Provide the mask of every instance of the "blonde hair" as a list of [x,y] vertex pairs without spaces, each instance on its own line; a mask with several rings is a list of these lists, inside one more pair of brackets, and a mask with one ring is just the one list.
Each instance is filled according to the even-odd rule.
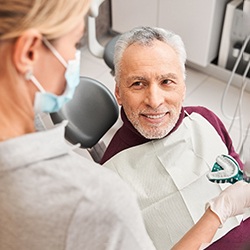
[[89,8],[91,0],[0,0],[0,54],[2,59],[0,61],[0,76],[8,75],[14,82],[16,79],[17,73],[13,66],[13,64],[10,51],[13,45],[13,41],[21,35],[25,30],[33,28],[38,30],[41,34],[49,40],[54,40],[66,34],[75,28],[79,22],[80,18],[84,18]]
[[87,12],[90,4],[90,0],[0,0],[0,41],[19,37],[22,32],[28,29],[33,28],[37,29],[40,33],[48,39],[51,40],[58,38],[73,29],[79,21],[79,18],[84,18],[84,16]]

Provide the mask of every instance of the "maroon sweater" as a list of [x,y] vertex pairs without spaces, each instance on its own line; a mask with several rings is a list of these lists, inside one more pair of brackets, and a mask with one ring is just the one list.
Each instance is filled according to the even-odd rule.
[[[101,161],[101,165],[102,164],[121,151],[131,147],[139,145],[147,142],[152,139],[147,139],[140,134],[133,126],[127,118],[123,109],[121,109],[121,117],[123,121],[123,126],[120,128],[118,130],[112,139]],[[211,111],[203,107],[195,106],[197,107],[188,107],[182,108],[180,116],[174,128],[170,131],[169,135],[170,134],[177,130],[186,115],[184,111],[185,109],[189,115],[194,112],[198,113],[208,120],[216,130],[224,142],[228,149],[228,153],[237,160],[242,168],[242,163],[238,155],[233,148],[232,141],[225,127],[219,118]]]
[[[118,130],[112,139],[100,163],[103,164],[112,157],[121,151],[134,146],[140,145],[147,142],[151,140],[144,137],[136,130],[127,118],[123,109],[121,109],[121,117],[123,121],[123,125]],[[232,144],[232,141],[224,125],[220,119],[211,111],[203,107],[196,106],[194,107],[183,107],[179,118],[174,128],[170,131],[169,135],[170,134],[177,130],[186,115],[184,111],[185,109],[188,114],[195,112],[201,115],[210,122],[210,123],[215,129],[217,131],[228,150],[228,154],[235,158],[241,167],[242,169],[243,165],[238,154],[236,153]],[[228,233],[224,237],[217,241],[207,248],[209,250],[250,250],[250,217],[238,227],[232,230]],[[218,151],[218,155],[220,154]]]

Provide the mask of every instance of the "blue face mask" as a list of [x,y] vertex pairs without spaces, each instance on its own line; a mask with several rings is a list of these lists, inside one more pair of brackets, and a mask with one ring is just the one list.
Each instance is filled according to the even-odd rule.
[[69,59],[68,64],[63,58],[51,44],[44,38],[43,41],[45,44],[58,59],[66,68],[65,76],[66,82],[66,87],[64,92],[62,95],[58,96],[54,94],[46,92],[42,86],[30,71],[26,75],[26,79],[31,80],[41,92],[37,92],[35,96],[34,107],[35,113],[45,112],[50,113],[56,112],[61,109],[62,106],[67,102],[72,99],[76,88],[80,81],[80,51],[77,49],[74,61]]

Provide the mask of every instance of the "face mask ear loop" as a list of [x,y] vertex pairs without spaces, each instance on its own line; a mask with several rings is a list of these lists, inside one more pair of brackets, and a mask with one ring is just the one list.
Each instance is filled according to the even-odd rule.
[[51,49],[50,50],[56,57],[64,66],[66,69],[68,65],[64,58],[58,53],[58,52],[44,36],[42,39],[42,40],[47,47],[47,48]]
[[31,70],[27,71],[25,75],[25,79],[28,80],[32,81],[39,90],[41,93],[46,93],[46,92],[39,82],[38,81],[34,76],[35,75],[33,75]]

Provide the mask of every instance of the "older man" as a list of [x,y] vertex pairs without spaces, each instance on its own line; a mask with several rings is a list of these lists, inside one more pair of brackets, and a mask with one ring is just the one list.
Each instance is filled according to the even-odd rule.
[[[121,116],[124,123],[114,136],[102,160],[105,166],[118,173],[125,181],[129,183],[136,193],[148,232],[157,249],[169,249],[200,217],[204,210],[205,203],[214,196],[218,195],[225,186],[212,183],[207,180],[206,175],[211,169],[217,156],[223,154],[232,155],[242,167],[239,156],[234,149],[230,137],[221,121],[214,113],[203,107],[182,107],[186,89],[185,82],[185,70],[186,52],[181,38],[174,33],[158,28],[138,27],[122,35],[116,45],[114,61],[115,67],[116,88],[115,93],[118,102],[121,106]],[[237,249],[238,243],[235,235],[240,234],[244,241],[250,240],[249,236],[243,234],[241,230],[246,224],[250,224],[249,220],[210,247],[216,249]],[[219,231],[213,241],[217,240],[239,224],[239,220],[235,217],[226,222]],[[230,238],[230,246],[227,245]]]

